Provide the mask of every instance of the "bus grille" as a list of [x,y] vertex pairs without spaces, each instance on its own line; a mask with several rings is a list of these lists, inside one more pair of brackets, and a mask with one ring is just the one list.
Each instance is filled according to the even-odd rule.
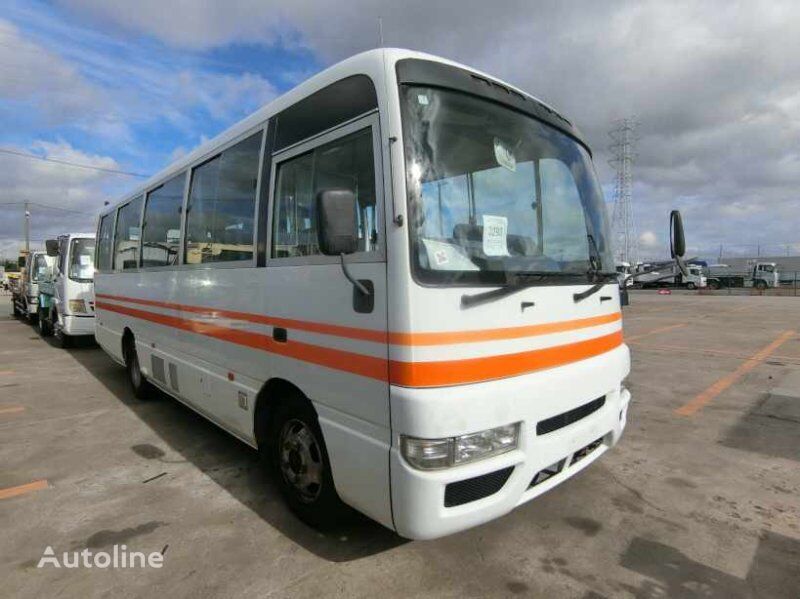
[[507,481],[514,469],[512,466],[500,470],[476,477],[448,484],[445,490],[445,496],[444,503],[445,507],[451,507],[461,505],[487,497],[499,491]]
[[605,395],[588,403],[563,413],[541,421],[537,423],[537,435],[543,435],[560,429],[578,421],[599,410],[605,403]]

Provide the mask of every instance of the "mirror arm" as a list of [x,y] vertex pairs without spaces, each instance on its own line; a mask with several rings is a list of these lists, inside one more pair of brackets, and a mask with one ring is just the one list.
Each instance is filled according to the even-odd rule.
[[359,292],[366,296],[370,296],[370,292],[363,284],[353,277],[348,268],[345,261],[345,254],[342,252],[340,255],[341,266],[343,273],[348,280],[359,290]]

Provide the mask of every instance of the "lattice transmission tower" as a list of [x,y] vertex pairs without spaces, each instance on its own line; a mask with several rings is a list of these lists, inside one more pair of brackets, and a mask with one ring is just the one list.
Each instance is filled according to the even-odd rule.
[[640,258],[639,253],[638,236],[632,206],[632,165],[635,159],[636,130],[639,122],[633,117],[628,117],[614,122],[614,127],[609,133],[612,140],[609,149],[612,155],[609,163],[615,170],[615,183],[613,200],[612,231],[614,247],[614,256],[617,261],[626,262],[632,265],[636,264]]

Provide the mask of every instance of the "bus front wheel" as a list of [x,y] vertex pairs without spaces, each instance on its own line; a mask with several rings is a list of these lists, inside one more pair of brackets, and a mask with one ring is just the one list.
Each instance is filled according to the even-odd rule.
[[340,499],[335,489],[328,454],[315,411],[305,398],[289,397],[280,402],[274,409],[268,432],[267,455],[273,477],[290,509],[302,520],[313,527],[325,529],[343,521],[351,512]]

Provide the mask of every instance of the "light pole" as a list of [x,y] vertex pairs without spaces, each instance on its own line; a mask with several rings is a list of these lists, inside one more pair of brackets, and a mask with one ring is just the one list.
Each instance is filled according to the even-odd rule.
[[28,255],[30,251],[30,219],[29,202],[25,201],[24,205],[25,217],[25,247],[26,255]]

